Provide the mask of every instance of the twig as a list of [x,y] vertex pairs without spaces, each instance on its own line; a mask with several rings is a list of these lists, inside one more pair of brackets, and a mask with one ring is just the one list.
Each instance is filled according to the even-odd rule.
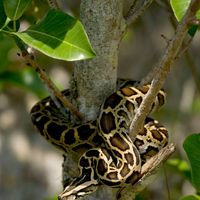
[[[180,57],[184,52],[184,56],[187,63],[187,65],[191,71],[191,73],[192,75],[197,88],[197,90],[199,93],[200,95],[200,82],[197,71],[197,67],[194,61],[191,56],[191,54],[188,48],[189,48],[189,46],[193,39],[191,36],[187,41],[183,43],[183,48],[179,53],[178,57]],[[169,1],[164,1],[164,2],[166,5],[168,10],[171,15],[173,15],[173,12]],[[177,25],[176,26],[176,21],[174,17],[170,17],[171,23],[174,28],[174,30]],[[196,17],[195,20],[197,20]],[[191,20],[190,23],[191,25]]]
[[200,24],[200,19],[197,19],[196,17],[193,19],[191,19],[190,24],[193,25],[199,26]]
[[62,106],[60,106],[58,100],[57,102],[56,98],[59,99],[64,107],[64,108],[68,108],[71,113],[79,120],[83,120],[83,116],[81,114],[71,102],[68,101],[65,97],[59,90],[56,86],[47,75],[44,70],[40,68],[40,67],[35,60],[34,56],[29,53],[27,52],[29,51],[23,51],[22,54],[22,56],[26,59],[27,63],[27,65],[33,67],[34,69],[38,74],[41,80],[44,82],[48,89],[55,103],[59,109],[62,109]]
[[136,21],[136,19],[138,19],[146,10],[153,2],[155,0],[144,0],[143,4],[139,7],[140,8],[135,9],[135,3],[131,6],[126,16],[124,17],[126,21],[127,26],[128,26]]
[[59,6],[57,0],[47,0],[50,7],[52,8],[59,9]]
[[200,0],[192,0],[187,11],[180,23],[178,24],[176,32],[169,44],[161,60],[156,67],[158,69],[152,81],[151,86],[148,92],[142,102],[131,124],[130,129],[130,135],[133,140],[143,125],[144,121],[146,117],[149,113],[153,102],[158,92],[162,87],[163,83],[164,83],[167,76],[171,69],[173,63],[177,55],[177,54],[180,50],[181,46],[186,35],[188,30],[188,23],[191,18],[191,17],[196,16],[195,15],[197,11],[200,7]]
[[151,182],[160,166],[166,161],[175,150],[175,145],[171,143],[161,150],[160,151],[160,152],[149,160],[142,166],[141,177],[134,185],[130,185],[125,188],[123,188],[118,192],[117,199],[120,200],[132,200],[134,199],[136,194],[140,192]]

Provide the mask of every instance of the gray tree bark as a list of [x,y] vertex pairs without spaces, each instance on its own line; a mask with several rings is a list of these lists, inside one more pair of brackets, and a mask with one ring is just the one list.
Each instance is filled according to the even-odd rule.
[[83,24],[85,28],[92,45],[96,53],[96,57],[94,59],[77,62],[74,69],[74,79],[76,86],[78,97],[79,111],[85,115],[85,119],[88,120],[95,119],[99,110],[99,107],[102,103],[105,98],[115,90],[116,84],[117,74],[118,56],[119,46],[125,27],[123,16],[123,1],[117,0],[103,0],[99,1],[93,0],[82,0],[80,10],[80,17]]

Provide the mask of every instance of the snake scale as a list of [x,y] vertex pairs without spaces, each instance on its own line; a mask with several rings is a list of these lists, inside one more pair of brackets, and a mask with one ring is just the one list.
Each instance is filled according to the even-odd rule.
[[[38,130],[49,142],[68,153],[73,152],[81,154],[78,165],[80,172],[79,176],[73,179],[71,183],[67,184],[63,192],[59,195],[58,199],[77,199],[95,191],[98,185],[103,184],[113,187],[119,187],[124,184],[133,183],[138,179],[141,170],[141,166],[151,157],[158,153],[160,149],[167,145],[168,141],[168,133],[165,127],[155,120],[151,118],[147,117],[143,128],[137,135],[134,141],[131,140],[129,134],[129,127],[146,93],[148,92],[150,85],[147,85],[137,88],[134,81],[121,82],[119,89],[108,97],[101,106],[99,114],[96,120],[80,124],[74,124],[58,109],[51,97],[48,97],[35,104],[31,110],[31,118],[34,125]],[[151,109],[151,113],[161,107],[165,102],[165,94],[163,90],[160,90],[156,97]],[[65,90],[61,92],[68,98],[70,94],[69,90]]]

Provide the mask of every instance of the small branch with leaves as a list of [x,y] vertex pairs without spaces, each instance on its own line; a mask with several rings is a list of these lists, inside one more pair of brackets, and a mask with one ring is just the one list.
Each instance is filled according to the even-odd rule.
[[[138,132],[140,131],[143,125],[144,121],[146,117],[150,111],[152,104],[158,92],[162,87],[164,82],[172,67],[172,65],[179,53],[183,44],[183,42],[187,34],[189,25],[191,21],[195,16],[196,12],[200,9],[200,0],[192,0],[188,8],[186,13],[180,23],[179,23],[174,36],[169,42],[168,46],[163,56],[158,64],[153,71],[156,72],[152,81],[151,86],[148,92],[142,102],[132,122],[130,129],[130,135],[133,140]],[[150,180],[152,175],[156,170],[175,150],[174,144],[169,144],[163,149],[155,156],[146,163],[142,168],[142,176],[136,184],[130,186],[119,192],[118,198],[121,200],[126,200],[133,199],[138,192],[142,191]],[[142,82],[143,83],[148,79],[148,75]]]
[[[134,139],[136,134],[137,134],[143,125],[144,120],[150,111],[151,107],[156,96],[158,92],[162,87],[172,67],[172,65],[179,53],[183,44],[183,42],[187,34],[189,23],[190,25],[190,19],[194,17],[197,11],[200,7],[200,0],[194,0],[192,1],[191,1],[190,5],[185,15],[180,23],[179,23],[174,36],[169,42],[168,46],[165,51],[163,56],[158,64],[153,71],[156,72],[153,79],[151,83],[151,86],[149,90],[139,108],[137,113],[134,118],[131,125],[130,130],[131,137]],[[148,74],[147,77],[140,83],[143,84],[148,78]]]

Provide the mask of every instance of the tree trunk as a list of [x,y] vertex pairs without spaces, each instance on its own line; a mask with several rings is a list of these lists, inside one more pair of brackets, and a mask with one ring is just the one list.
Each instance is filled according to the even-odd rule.
[[[94,59],[76,62],[74,70],[74,75],[72,81],[75,85],[75,88],[78,96],[77,101],[79,111],[84,115],[86,121],[96,119],[99,109],[105,98],[109,96],[115,90],[116,86],[119,46],[122,36],[125,30],[125,25],[123,15],[123,1],[119,0],[103,0],[99,1],[93,0],[82,0],[80,8],[80,17],[93,47],[96,53],[96,57]],[[116,199],[113,189],[105,186],[100,186],[97,192],[88,196],[83,199],[101,199],[112,200]],[[73,162],[73,158],[67,157],[65,160],[63,167],[63,181],[68,177],[77,175],[77,162]]]
[[74,73],[74,80],[76,84],[78,96],[79,109],[85,116],[86,120],[95,119],[99,110],[99,106],[102,104],[103,100],[111,94],[115,89],[117,76],[118,54],[119,46],[122,35],[125,27],[123,21],[123,17],[122,13],[123,9],[123,5],[122,1],[118,0],[103,0],[99,1],[93,0],[81,0],[80,17],[83,24],[85,28],[92,45],[96,53],[96,57],[94,59],[77,62],[75,66]]

